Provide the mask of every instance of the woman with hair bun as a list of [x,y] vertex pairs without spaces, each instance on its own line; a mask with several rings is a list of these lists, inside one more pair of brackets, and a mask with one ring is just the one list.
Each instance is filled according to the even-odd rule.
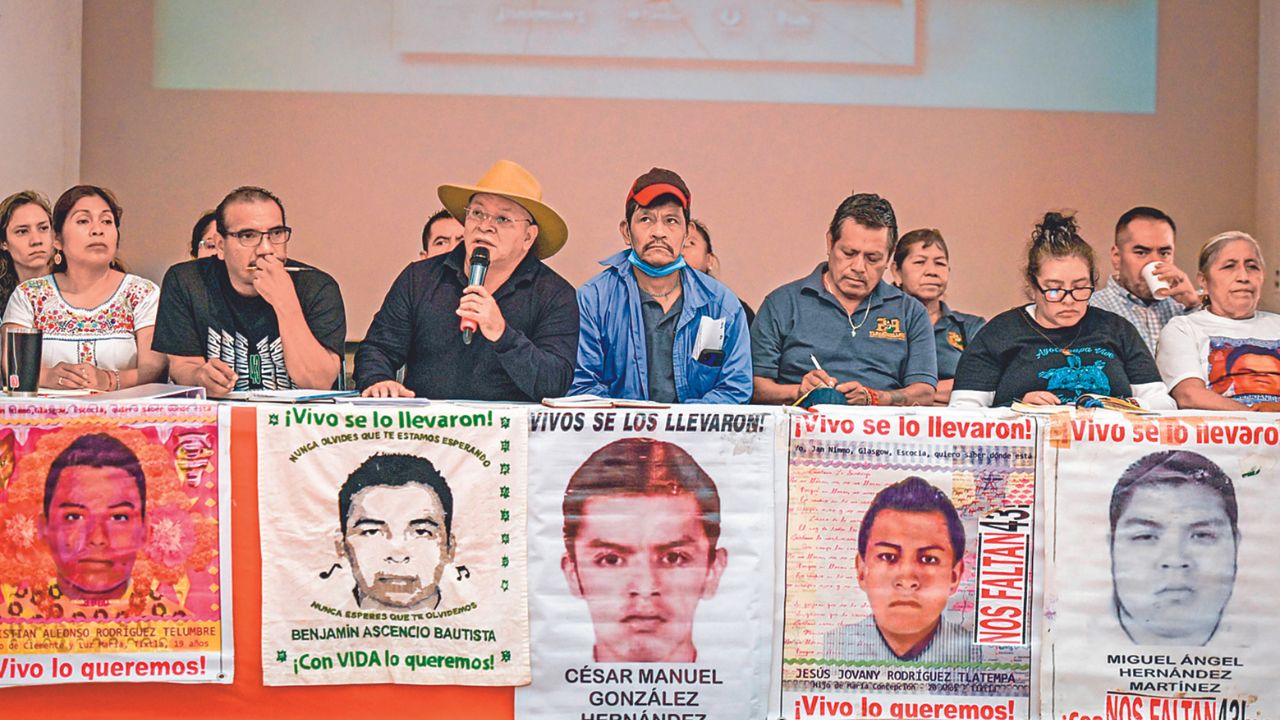
[[1079,235],[1075,218],[1058,212],[1048,212],[1034,230],[1028,252],[1025,279],[1034,303],[1006,311],[993,318],[969,344],[958,364],[950,406],[955,407],[1007,406],[1015,402],[1036,405],[1073,404],[1086,394],[1132,399],[1147,409],[1172,409],[1176,406],[1160,379],[1155,362],[1134,326],[1120,316],[1087,304],[1096,286],[1097,274],[1092,248]]
[[1206,242],[1200,252],[1198,282],[1205,291],[1200,311],[1172,319],[1161,332],[1159,350],[1159,369],[1179,407],[1186,409],[1280,411],[1280,315],[1258,310],[1265,276],[1265,266],[1257,241],[1246,233],[1234,231],[1219,234]]

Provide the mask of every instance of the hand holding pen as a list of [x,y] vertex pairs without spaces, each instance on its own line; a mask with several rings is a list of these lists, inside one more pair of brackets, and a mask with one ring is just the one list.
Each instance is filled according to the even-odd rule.
[[810,358],[814,366],[814,370],[807,373],[802,379],[800,386],[800,396],[804,395],[816,387],[824,387],[833,388],[837,385],[836,380],[829,375],[824,371],[814,355],[810,354]]

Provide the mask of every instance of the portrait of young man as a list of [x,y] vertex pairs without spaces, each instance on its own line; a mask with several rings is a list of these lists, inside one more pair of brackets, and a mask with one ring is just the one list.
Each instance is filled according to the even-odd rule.
[[1131,464],[1120,477],[1112,493],[1110,507],[1110,548],[1115,618],[1126,637],[1137,645],[1205,646],[1219,633],[1223,615],[1234,588],[1240,539],[1237,502],[1233,482],[1214,462],[1196,452],[1177,450],[1152,453]]
[[339,491],[338,502],[340,529],[335,545],[338,555],[349,563],[355,584],[352,592],[357,606],[362,609],[432,611],[446,608],[441,585],[445,569],[453,560],[456,545],[452,530],[453,497],[447,482],[431,462],[421,457],[399,454],[378,454],[369,458],[349,475]]
[[881,490],[869,505],[859,529],[858,552],[855,563],[858,584],[867,597],[872,614],[860,622],[844,625],[825,634],[823,659],[850,660],[913,661],[925,663],[968,663],[980,657],[980,649],[973,646],[963,627],[943,617],[943,611],[958,588],[964,573],[965,531],[957,511],[946,493],[919,477],[909,477]]
[[571,594],[585,601],[594,629],[593,659],[597,662],[695,662],[699,657],[693,635],[696,609],[702,600],[714,597],[728,562],[728,550],[717,547],[720,534],[720,500],[715,483],[686,451],[673,443],[644,438],[629,438],[610,443],[594,452],[571,476],[563,502],[565,553],[560,564]]
[[80,436],[55,458],[46,477],[40,530],[49,548],[57,573],[57,586],[62,596],[87,603],[103,602],[121,599],[130,590],[134,565],[147,538],[145,474],[137,457],[123,442],[109,435],[97,433]]

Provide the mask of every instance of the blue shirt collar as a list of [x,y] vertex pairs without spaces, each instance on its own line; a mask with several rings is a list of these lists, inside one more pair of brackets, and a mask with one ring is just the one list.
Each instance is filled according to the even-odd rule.
[[[683,301],[686,308],[694,309],[709,304],[712,294],[704,287],[700,273],[693,268],[688,267],[678,271],[681,279]],[[627,284],[635,287],[639,297],[639,288],[631,265],[627,259],[630,249],[628,248],[600,260],[599,264],[605,267],[607,272],[617,272],[622,279]]]
[[945,301],[940,301],[940,310],[939,321],[946,320],[956,324],[960,324],[961,320],[959,316],[951,310]]

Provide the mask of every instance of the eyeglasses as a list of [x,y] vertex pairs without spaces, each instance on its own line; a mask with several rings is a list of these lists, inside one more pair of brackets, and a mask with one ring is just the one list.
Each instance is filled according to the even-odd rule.
[[248,229],[227,233],[227,237],[235,238],[243,248],[254,247],[260,244],[264,236],[271,245],[280,245],[289,241],[292,230],[286,226],[280,226],[263,231]]
[[1056,303],[1064,301],[1068,295],[1078,301],[1087,301],[1092,295],[1095,289],[1093,286],[1080,287],[1068,289],[1066,288],[1047,288],[1040,287],[1036,282],[1036,288],[1045,298],[1047,302]]
[[492,215],[475,208],[467,208],[465,217],[467,221],[471,222],[477,225],[482,225],[487,222],[492,221],[493,225],[499,230],[514,227],[513,223],[522,222],[526,222],[532,224],[534,221],[530,219],[522,219],[511,218],[504,215]]

